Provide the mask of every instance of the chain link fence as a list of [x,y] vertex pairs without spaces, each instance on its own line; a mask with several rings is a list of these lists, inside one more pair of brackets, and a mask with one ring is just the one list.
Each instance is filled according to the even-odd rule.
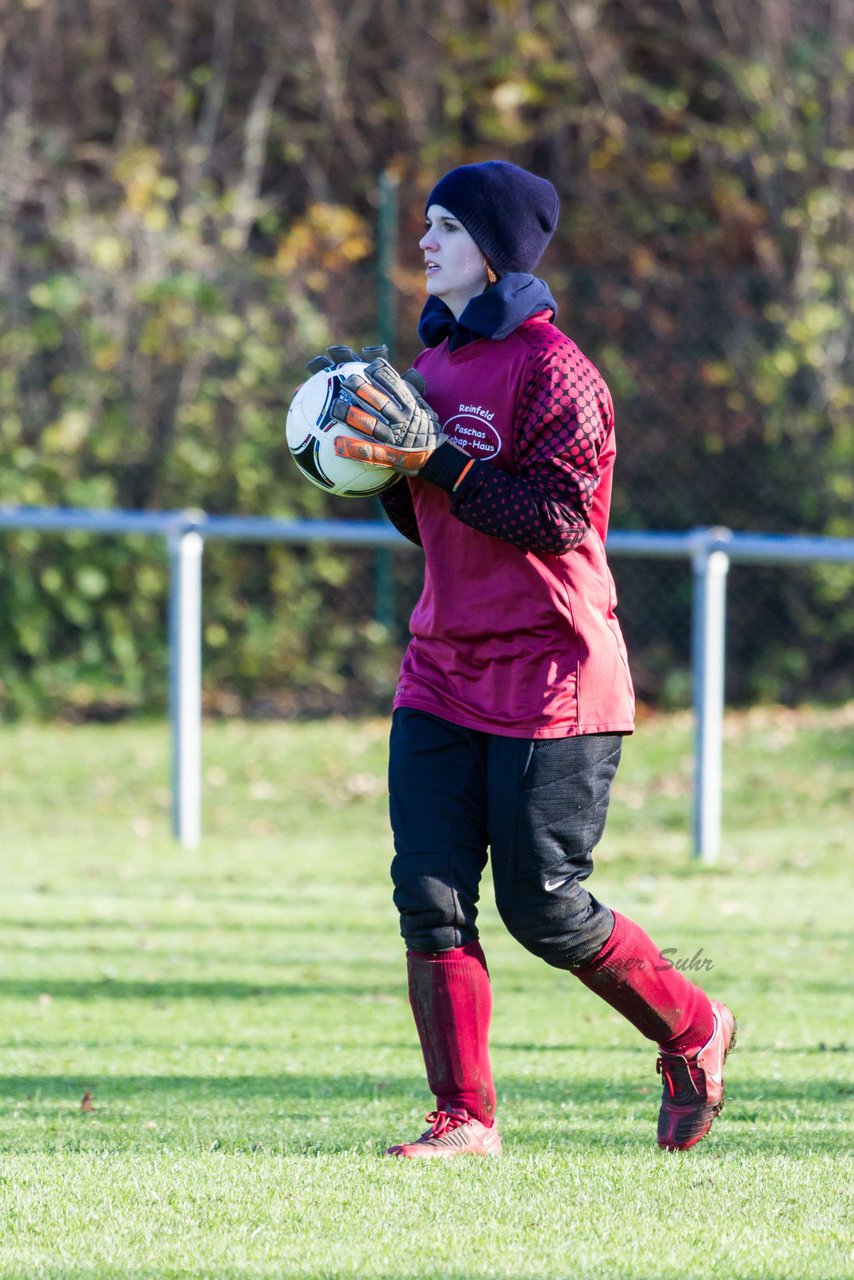
[[[846,700],[854,696],[854,643],[821,642],[828,609],[815,588],[828,574],[827,567],[733,565],[729,571],[727,595],[727,634],[726,693],[728,704],[745,705],[758,701],[794,704],[815,700]],[[691,646],[692,578],[690,562],[632,559],[610,556],[618,597],[618,615],[627,645],[638,700],[665,710],[691,706]],[[815,647],[807,652],[791,635],[789,611],[796,611],[801,629],[815,639]],[[854,570],[834,565],[835,577],[854,582]],[[413,563],[404,570],[410,592],[416,567]]]
[[[348,626],[341,604],[318,592],[303,610],[297,597],[296,635],[319,637],[316,654],[301,647],[289,681],[282,681],[272,706],[256,708],[262,714],[363,713],[388,708],[399,655],[396,642],[398,596],[403,585],[417,594],[420,576],[397,582],[395,568],[399,554],[413,559],[413,549],[384,524],[374,521],[296,520],[208,516],[201,512],[124,512],[0,507],[0,530],[31,541],[31,534],[58,535],[79,546],[79,539],[134,538],[141,534],[166,549],[168,566],[168,632],[169,712],[172,731],[173,826],[179,839],[190,848],[200,839],[201,799],[202,649],[227,631],[215,610],[203,609],[203,547],[284,549],[292,562],[307,553],[310,579],[348,588],[373,582],[373,618],[352,615]],[[854,561],[854,539],[738,534],[719,527],[676,533],[611,532],[608,542],[616,560],[688,561],[691,571],[690,671],[674,663],[669,670],[671,705],[680,704],[683,681],[689,689],[697,723],[694,822],[695,848],[699,856],[713,860],[719,850],[723,714],[725,699],[725,625],[727,579],[729,566],[798,565],[849,570]],[[326,700],[313,705],[303,697],[307,689],[324,692]],[[679,655],[678,637],[668,635],[671,655]],[[766,635],[762,652],[775,652]],[[366,570],[365,550],[371,550],[371,568]],[[243,711],[240,703],[219,710]],[[655,654],[654,631],[647,652]],[[285,708],[280,698],[297,699]],[[648,661],[647,678],[655,665]]]

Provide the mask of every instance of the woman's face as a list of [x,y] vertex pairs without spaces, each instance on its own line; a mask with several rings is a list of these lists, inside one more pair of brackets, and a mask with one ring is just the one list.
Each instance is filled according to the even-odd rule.
[[440,205],[432,204],[427,211],[427,231],[418,243],[424,254],[427,293],[441,298],[458,319],[469,300],[484,291],[487,283],[487,269],[483,255],[470,235],[456,218]]

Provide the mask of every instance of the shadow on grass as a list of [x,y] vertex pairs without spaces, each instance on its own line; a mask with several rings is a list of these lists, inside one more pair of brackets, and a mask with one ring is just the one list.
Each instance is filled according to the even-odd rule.
[[[0,919],[0,931],[7,929],[12,932],[55,932],[84,933],[118,932],[143,937],[148,933],[180,933],[185,931],[192,934],[221,933],[278,933],[285,935],[302,932],[330,934],[329,922],[319,922],[313,918],[301,920],[293,915],[266,921],[203,920],[191,921],[180,919],[172,921],[161,919],[147,919],[145,910],[140,908],[134,918],[92,919],[36,919],[10,918]],[[344,934],[365,935],[365,924],[361,921],[335,920],[335,937]]]
[[[357,1280],[358,1272],[347,1266],[341,1268],[326,1266],[318,1270],[304,1268],[304,1264],[299,1264],[299,1270],[272,1270],[260,1272],[256,1265],[242,1267],[229,1261],[225,1270],[215,1258],[205,1265],[203,1272],[191,1271],[181,1262],[169,1265],[140,1268],[122,1266],[121,1280],[160,1280],[164,1275],[179,1280],[195,1280],[199,1275],[230,1280],[258,1280],[258,1276],[271,1277],[299,1277],[299,1280]],[[110,1264],[86,1266],[70,1263],[69,1270],[44,1272],[39,1274],[59,1277],[63,1280],[112,1280],[117,1274]],[[404,1272],[397,1267],[381,1272],[372,1263],[370,1273],[374,1280],[433,1280],[438,1275],[429,1262],[425,1262],[425,1268],[414,1273]],[[460,1271],[443,1267],[440,1280],[483,1280],[486,1273],[481,1266],[474,1270]],[[671,1280],[673,1272],[668,1269],[659,1272],[631,1271],[631,1280]],[[513,1280],[542,1280],[541,1274],[513,1272]],[[0,1277],[8,1277],[12,1280],[21,1280],[21,1271],[7,1271],[0,1263]],[[585,1270],[578,1275],[590,1276],[590,1272]]]
[[[75,1000],[84,1002],[107,1000],[146,1000],[155,1004],[178,1000],[224,1001],[265,998],[348,997],[376,998],[397,993],[386,992],[374,982],[355,983],[298,981],[273,983],[224,980],[197,981],[182,979],[167,979],[151,981],[103,978],[90,980],[58,979],[47,976],[38,979],[10,979],[0,981],[0,999],[23,999],[37,1001],[45,992],[55,1000]],[[309,957],[288,962],[305,968],[319,967]]]
[[[173,1134],[167,1144],[174,1149],[203,1146],[216,1134],[210,1149],[238,1152],[261,1149],[287,1155],[332,1154],[381,1146],[392,1105],[404,1132],[419,1130],[412,1109],[427,1102],[424,1081],[408,1077],[382,1079],[365,1075],[320,1075],[298,1073],[228,1077],[199,1075],[21,1075],[0,1077],[0,1126],[15,1130],[0,1137],[0,1150],[40,1151],[57,1146],[79,1149],[89,1146],[127,1147],[142,1117],[157,1117],[166,1129],[185,1119],[193,1134]],[[512,1074],[499,1080],[500,1113],[505,1137],[513,1151],[650,1149],[658,1107],[657,1081],[646,1074],[630,1082],[578,1075],[564,1081],[539,1082]],[[727,1149],[742,1148],[760,1154],[841,1151],[843,1144],[838,1125],[827,1122],[848,1087],[835,1080],[736,1081],[730,1087],[723,1123],[714,1132],[725,1136]],[[86,1090],[95,1098],[95,1112],[82,1114],[79,1103]],[[91,1117],[97,1118],[97,1132],[87,1125]]]

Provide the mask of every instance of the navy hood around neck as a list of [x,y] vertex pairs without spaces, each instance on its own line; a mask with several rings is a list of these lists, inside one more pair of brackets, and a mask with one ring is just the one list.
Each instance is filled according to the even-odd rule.
[[450,350],[455,350],[478,338],[502,339],[508,336],[521,324],[535,314],[548,310],[556,317],[558,308],[546,283],[530,274],[510,273],[469,301],[458,320],[447,305],[439,297],[431,296],[424,305],[417,332],[425,347],[435,347],[448,338]]

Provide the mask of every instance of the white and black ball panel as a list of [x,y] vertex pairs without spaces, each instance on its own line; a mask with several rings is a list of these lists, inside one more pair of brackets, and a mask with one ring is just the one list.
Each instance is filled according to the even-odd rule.
[[367,367],[364,362],[350,362],[314,374],[297,389],[288,411],[286,423],[286,437],[289,450],[301,474],[312,483],[334,495],[347,497],[370,496],[380,493],[400,478],[391,468],[382,468],[336,455],[334,440],[340,435],[352,436],[355,431],[332,416],[332,405],[339,392],[341,380]]

